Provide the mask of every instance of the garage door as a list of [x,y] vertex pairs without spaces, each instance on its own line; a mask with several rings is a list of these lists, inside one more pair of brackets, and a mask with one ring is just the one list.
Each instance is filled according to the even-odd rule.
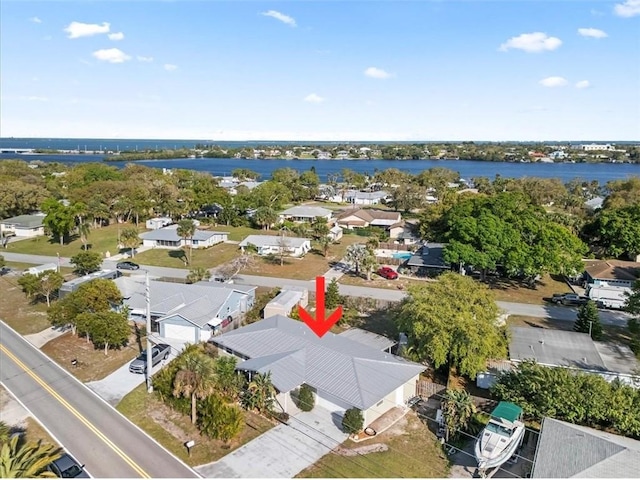
[[336,415],[343,416],[345,412],[349,407],[344,404],[334,397],[326,393],[320,392],[316,394],[316,405],[321,407]]
[[168,338],[186,341],[193,343],[196,341],[196,336],[195,327],[169,324],[165,324],[164,329],[164,336]]

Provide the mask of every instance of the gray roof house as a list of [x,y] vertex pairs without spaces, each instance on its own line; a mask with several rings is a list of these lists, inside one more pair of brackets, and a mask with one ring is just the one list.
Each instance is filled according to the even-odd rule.
[[32,237],[44,235],[44,228],[43,221],[45,217],[45,214],[34,214],[32,215],[21,215],[5,219],[0,222],[0,237],[14,235],[17,237]]
[[252,244],[256,248],[259,255],[278,254],[283,246],[286,248],[286,252],[289,256],[296,257],[302,256],[311,250],[311,240],[307,238],[290,237],[263,235],[248,235],[239,245],[243,252],[245,248]]
[[322,217],[328,222],[331,218],[332,214],[331,210],[321,207],[300,205],[292,207],[285,210],[280,214],[280,218],[290,220],[297,222],[312,222],[317,217]]
[[305,383],[313,389],[315,394],[315,405],[334,416],[342,416],[347,409],[354,407],[362,410],[366,426],[394,407],[404,407],[406,400],[415,395],[417,379],[426,367],[382,351],[365,343],[331,333],[319,338],[303,323],[281,315],[277,315],[210,339],[221,350],[244,359],[236,368],[243,371],[265,373],[270,372],[273,384],[279,392],[278,401],[286,412],[293,410],[290,392]]
[[270,301],[267,304],[264,308],[264,319],[278,314],[288,316],[291,312],[291,311],[299,305],[305,308],[308,304],[308,291],[305,287],[291,286],[284,286],[278,295]]
[[[234,320],[238,319],[252,307],[255,300],[255,287],[229,285],[212,282],[193,284],[180,284],[156,281],[150,281],[150,306],[154,329],[162,337],[186,341],[193,343],[207,340],[219,333]],[[130,310],[130,315],[133,320],[144,321],[146,314],[145,281],[143,276],[122,277],[114,280],[124,298],[124,303]]]
[[175,224],[147,232],[142,233],[138,236],[143,240],[143,246],[158,248],[163,248],[176,249],[185,246],[191,245],[195,248],[205,248],[227,241],[228,237],[228,232],[208,231],[196,229],[192,239],[187,238],[186,240],[179,236],[177,230],[179,225]]
[[640,478],[640,441],[587,427],[572,424],[550,418],[544,418],[534,460],[532,478]]

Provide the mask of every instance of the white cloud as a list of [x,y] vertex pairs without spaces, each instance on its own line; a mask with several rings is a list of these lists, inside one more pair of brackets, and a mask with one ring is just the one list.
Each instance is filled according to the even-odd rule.
[[47,102],[49,100],[47,97],[39,96],[28,96],[23,98],[28,101]]
[[558,37],[549,37],[546,33],[540,32],[534,32],[532,33],[525,33],[509,39],[499,47],[499,51],[507,51],[510,49],[519,49],[531,53],[535,53],[554,50],[561,46],[562,42]]
[[90,24],[78,22],[73,21],[69,25],[63,29],[68,34],[68,38],[72,39],[91,36],[108,33],[110,30],[110,24],[104,21],[101,25],[97,24]]
[[593,28],[579,28],[578,31],[579,35],[586,37],[589,37],[599,39],[608,37],[607,33],[599,29]]
[[311,93],[304,98],[304,101],[310,103],[321,103],[325,101],[326,99],[314,93]]
[[565,86],[569,83],[568,82],[565,78],[557,76],[553,76],[542,79],[539,83],[543,86],[546,87],[561,87]]
[[139,62],[144,62],[148,63],[153,61],[153,57],[140,56],[140,55],[136,57]]
[[108,38],[113,41],[118,41],[124,39],[124,33],[122,32],[118,32],[116,33],[112,33],[108,34]]
[[587,88],[590,87],[590,82],[587,80],[581,80],[583,81],[578,81],[575,85],[576,88],[581,89]]
[[42,23],[42,21],[39,17],[35,16],[34,17],[30,17],[29,20],[30,21],[38,24]]
[[274,18],[284,23],[293,27],[297,26],[295,19],[287,15],[277,11],[273,10],[268,10],[270,11],[263,12],[262,15]]
[[116,48],[112,48],[110,49],[104,49],[98,50],[92,53],[95,58],[101,61],[105,61],[111,63],[122,63],[131,59],[131,57],[122,51]]
[[614,5],[614,13],[619,16],[624,17],[632,17],[640,15],[640,0],[626,0],[622,3]]
[[364,75],[365,75],[372,78],[381,79],[387,79],[391,77],[393,75],[383,70],[376,67],[369,67],[364,71]]
[[178,69],[178,66],[173,64],[164,64],[163,68],[168,71],[174,71]]

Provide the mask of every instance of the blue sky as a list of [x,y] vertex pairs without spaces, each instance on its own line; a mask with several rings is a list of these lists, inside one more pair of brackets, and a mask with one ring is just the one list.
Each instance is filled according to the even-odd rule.
[[5,137],[166,138],[228,140],[640,140],[640,0],[594,1],[555,0],[433,1],[215,1],[53,1],[3,0],[0,6],[1,135]]

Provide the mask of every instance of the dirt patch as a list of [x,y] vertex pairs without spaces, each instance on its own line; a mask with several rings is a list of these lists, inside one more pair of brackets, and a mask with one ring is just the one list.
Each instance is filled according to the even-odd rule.
[[354,449],[349,449],[341,447],[336,448],[333,452],[339,455],[348,456],[365,455],[371,453],[384,452],[388,450],[388,445],[381,443],[377,443],[371,445],[353,448]]
[[0,291],[2,291],[2,302],[0,302],[0,316],[5,322],[19,333],[23,335],[37,333],[51,326],[46,313],[47,308],[46,303],[41,302],[37,303],[32,303],[26,297],[21,288],[17,283],[19,277],[15,275],[7,275],[0,278]]

